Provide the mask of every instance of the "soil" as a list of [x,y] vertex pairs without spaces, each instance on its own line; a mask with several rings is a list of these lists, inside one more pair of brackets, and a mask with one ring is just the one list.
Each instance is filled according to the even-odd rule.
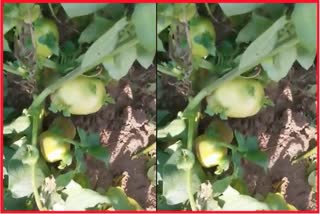
[[[73,120],[77,127],[80,127],[88,131],[96,132],[100,132],[101,143],[107,147],[111,155],[108,169],[103,163],[87,157],[88,170],[87,173],[90,179],[91,185],[96,188],[101,188],[106,189],[112,185],[120,185],[125,191],[128,196],[133,198],[144,208],[151,210],[155,209],[156,203],[155,186],[151,185],[146,175],[149,164],[147,161],[148,157],[139,157],[132,160],[132,156],[155,142],[155,122],[156,108],[155,85],[156,78],[155,67],[146,70],[136,65],[130,71],[128,76],[122,79],[117,83],[112,83],[107,86],[107,91],[115,99],[115,104],[110,104],[104,107],[96,114],[85,116],[74,116]],[[156,151],[151,151],[150,155],[154,157]]]

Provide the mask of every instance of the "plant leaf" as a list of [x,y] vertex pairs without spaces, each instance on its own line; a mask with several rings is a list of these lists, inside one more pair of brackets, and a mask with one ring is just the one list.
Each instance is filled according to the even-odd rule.
[[220,3],[219,5],[226,16],[231,16],[238,15],[250,12],[263,5],[264,4],[254,4],[236,3],[238,4],[230,3]]
[[103,63],[103,65],[108,72],[112,79],[119,80],[126,75],[133,64],[137,57],[137,52],[136,47],[130,47],[124,51],[112,57],[108,57]]
[[106,194],[110,199],[112,206],[115,210],[142,210],[142,209],[138,203],[133,199],[127,196],[123,189],[120,187],[110,187],[107,192]]
[[146,69],[148,69],[153,62],[154,56],[155,58],[156,50],[149,51],[145,49],[139,45],[137,47],[137,60],[140,64],[141,65]]
[[280,18],[270,27],[262,34],[255,40],[251,43],[242,55],[240,60],[239,69],[240,69],[257,65],[261,62],[261,60],[270,54],[270,53],[274,48],[277,42],[278,36],[278,31],[283,28],[287,21],[285,17],[286,16],[283,16]]
[[132,16],[132,21],[135,27],[135,29],[136,33],[141,45],[147,50],[150,51],[155,51],[156,49],[156,23],[157,25],[156,18],[156,4],[152,4],[150,3],[148,4],[137,4],[135,5],[135,9]]
[[310,3],[306,4],[302,4],[296,3],[292,15],[292,20],[296,30],[297,35],[302,46],[312,53],[316,53],[316,28],[317,30],[316,23],[316,4],[312,4]]
[[83,58],[81,66],[83,68],[89,66],[91,66],[97,64],[110,54],[114,49],[116,47],[119,35],[118,34],[127,24],[126,18],[122,18],[111,27],[111,28],[92,44],[86,52]]
[[88,4],[78,3],[80,4],[72,3],[73,4],[67,3],[61,3],[61,5],[67,14],[70,18],[87,15],[95,12],[107,6],[109,4]]
[[264,60],[261,64],[263,68],[267,73],[269,78],[272,80],[277,82],[286,76],[291,68],[297,57],[297,51],[296,47],[292,47],[290,48],[282,51],[278,54],[271,58]]
[[108,28],[109,29],[112,25],[112,23],[110,20],[106,19],[103,17],[96,15],[95,17],[94,15],[94,20],[82,31],[78,41],[80,42],[78,43],[90,43],[94,41],[104,34]]
[[168,136],[173,137],[177,136],[183,132],[186,128],[186,125],[184,120],[182,119],[176,119],[172,121],[169,124],[162,128],[159,128],[157,131],[157,137],[160,138],[164,138]]
[[316,52],[310,52],[304,48],[300,46],[297,46],[297,60],[302,67],[307,70],[313,65],[315,60]]
[[272,22],[272,21],[267,18],[264,17],[254,13],[253,14],[250,20],[247,25],[242,28],[238,34],[236,40],[237,43],[246,43],[250,42],[254,40],[269,27],[271,26]]

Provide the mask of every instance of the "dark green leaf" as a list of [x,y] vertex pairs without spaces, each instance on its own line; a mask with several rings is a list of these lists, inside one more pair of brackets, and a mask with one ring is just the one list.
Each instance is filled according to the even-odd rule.
[[96,146],[92,146],[88,148],[88,154],[97,159],[104,162],[106,166],[108,166],[110,157],[110,154],[107,148],[103,147],[100,145]]
[[39,42],[40,43],[47,46],[55,55],[59,55],[59,48],[57,39],[53,33],[51,32],[49,33],[48,33],[44,35],[40,36],[38,40]]

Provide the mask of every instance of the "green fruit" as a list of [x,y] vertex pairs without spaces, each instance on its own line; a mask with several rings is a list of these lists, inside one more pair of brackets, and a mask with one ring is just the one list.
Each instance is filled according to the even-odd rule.
[[190,23],[190,31],[192,50],[192,56],[205,57],[209,55],[208,45],[209,47],[213,47],[215,46],[215,42],[216,36],[215,29],[210,20],[207,19],[202,17],[199,17],[192,19]]
[[75,79],[65,82],[66,83],[54,93],[51,96],[51,101],[54,106],[59,110],[65,110],[72,114],[79,115],[86,115],[97,112],[104,104],[105,102],[106,95],[104,83],[100,79],[85,77],[82,76]]
[[44,131],[39,137],[39,141],[41,152],[45,160],[50,163],[63,160],[65,156],[69,154],[70,150],[70,144],[64,142],[59,139],[59,135],[56,134],[50,131]]
[[222,141],[212,138],[211,138],[205,135],[200,135],[196,140],[196,152],[198,159],[202,166],[208,168],[219,165],[227,154],[227,148],[225,147],[219,146],[215,143]]
[[34,37],[36,45],[36,54],[41,57],[50,57],[53,53],[51,49],[45,44],[41,43],[39,40],[46,38],[44,37],[49,37],[49,38],[45,39],[50,41],[51,45],[58,46],[59,38],[59,34],[58,29],[55,23],[52,21],[48,19],[42,19],[38,21],[37,21],[34,26]]
[[251,79],[242,79],[238,78],[227,82],[222,85],[215,90],[212,94],[207,97],[207,112],[217,114],[223,114],[228,117],[235,118],[243,118],[251,116],[257,114],[263,105],[264,95],[264,89],[261,83],[255,80]]
[[55,132],[55,133],[60,135],[66,138],[72,139],[75,137],[76,133],[76,129],[71,120],[67,118],[60,116],[56,118],[55,118],[53,122],[51,124],[49,128],[49,130],[51,130]]

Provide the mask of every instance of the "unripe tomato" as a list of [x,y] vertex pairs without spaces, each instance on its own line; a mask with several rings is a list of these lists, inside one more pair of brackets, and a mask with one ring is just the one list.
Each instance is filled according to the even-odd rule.
[[51,49],[46,45],[40,42],[39,39],[43,36],[45,36],[51,34],[53,35],[54,42],[58,45],[59,38],[59,34],[58,29],[56,25],[52,20],[46,19],[41,19],[36,22],[34,26],[34,35],[36,46],[36,53],[38,56],[45,57],[50,57],[53,53]]
[[210,43],[208,44],[214,46],[216,37],[215,29],[213,25],[210,20],[207,19],[202,17],[198,17],[193,19],[192,19],[190,23],[190,31],[192,50],[192,54],[193,56],[204,57],[208,56],[209,52],[208,47],[204,46],[203,41],[208,42]]
[[186,3],[184,4],[174,4],[174,11],[177,18],[181,21],[188,21],[193,17],[194,17],[197,12],[196,4],[192,3]]
[[251,116],[257,114],[263,105],[264,93],[264,89],[262,85],[259,81],[251,79],[244,79],[238,78],[225,83],[221,86],[216,89],[213,93],[206,98],[207,102],[207,111],[215,113],[219,113],[223,114],[228,117],[237,118],[243,118]]
[[58,161],[63,160],[66,155],[70,152],[70,144],[63,142],[59,139],[59,135],[56,134],[50,131],[44,131],[39,137],[40,148],[43,156],[46,161],[52,163]]
[[66,138],[72,139],[75,137],[76,133],[76,129],[71,120],[67,118],[60,116],[54,119],[54,120],[49,127],[49,130],[51,130],[60,135]]
[[[219,165],[223,161],[227,154],[227,148],[222,146],[217,145],[217,143],[223,143],[223,140],[222,140],[218,138],[210,137],[207,135],[201,135],[196,138],[195,143],[196,152],[198,159],[202,166],[208,168]],[[226,142],[224,143],[228,143],[230,142]]]
[[104,104],[106,95],[104,83],[99,79],[80,76],[78,78],[68,81],[54,93],[51,95],[51,99],[52,103],[57,106],[62,108],[58,110],[67,110],[69,113],[77,115],[85,115],[97,112]]

